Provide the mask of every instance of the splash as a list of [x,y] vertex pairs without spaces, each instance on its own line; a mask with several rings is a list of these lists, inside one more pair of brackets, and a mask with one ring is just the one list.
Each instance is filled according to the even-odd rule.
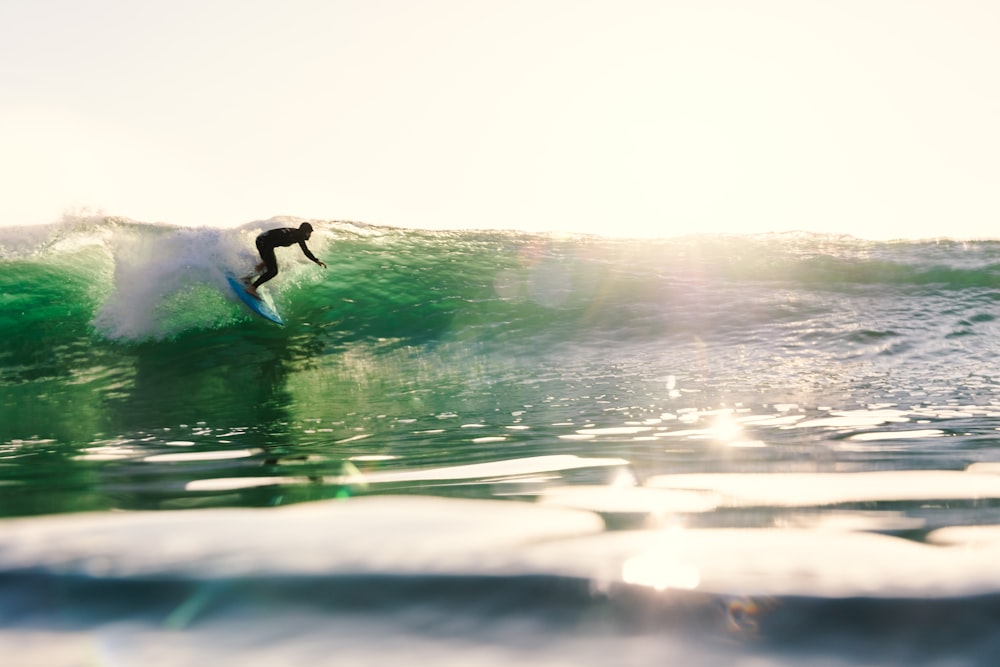
[[108,338],[130,340],[171,337],[191,329],[215,328],[233,320],[233,313],[227,306],[225,272],[253,262],[240,235],[215,229],[161,228],[152,233],[131,226],[114,235],[107,247],[113,264],[112,289],[94,318],[95,327]]

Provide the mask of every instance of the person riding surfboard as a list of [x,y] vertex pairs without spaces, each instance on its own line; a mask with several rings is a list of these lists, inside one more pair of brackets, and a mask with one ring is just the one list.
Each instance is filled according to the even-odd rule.
[[[243,280],[249,294],[259,299],[257,288],[261,285],[275,277],[278,273],[278,267],[275,252],[275,247],[287,247],[297,243],[306,257],[326,269],[326,264],[314,256],[305,243],[311,236],[313,229],[311,224],[305,221],[297,228],[277,228],[262,233],[256,237],[256,245],[262,261],[255,267],[254,272],[247,276]],[[252,284],[250,282],[254,274],[264,271]]]

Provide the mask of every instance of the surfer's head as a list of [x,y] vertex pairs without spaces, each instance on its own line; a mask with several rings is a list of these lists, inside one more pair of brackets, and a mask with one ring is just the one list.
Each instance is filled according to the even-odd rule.
[[313,231],[313,228],[311,224],[307,222],[303,222],[299,227],[299,229],[305,236],[308,239]]

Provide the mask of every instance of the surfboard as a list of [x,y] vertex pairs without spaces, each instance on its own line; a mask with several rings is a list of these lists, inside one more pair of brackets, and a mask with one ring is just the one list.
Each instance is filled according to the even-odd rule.
[[279,325],[284,325],[284,321],[271,304],[264,299],[255,297],[249,293],[244,285],[236,278],[232,274],[227,274],[227,281],[235,293],[240,299],[246,305],[257,315],[263,318]]

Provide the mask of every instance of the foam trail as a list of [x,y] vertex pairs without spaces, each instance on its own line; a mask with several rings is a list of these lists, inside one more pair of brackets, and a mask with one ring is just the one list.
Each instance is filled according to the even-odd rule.
[[[95,327],[111,339],[135,339],[171,336],[191,326],[208,327],[218,324],[221,313],[216,307],[220,300],[211,296],[225,293],[224,271],[248,265],[252,262],[239,235],[216,229],[167,228],[151,234],[135,229],[124,229],[112,238],[109,249],[113,260],[113,290],[95,316]],[[209,308],[198,308],[207,301]]]

